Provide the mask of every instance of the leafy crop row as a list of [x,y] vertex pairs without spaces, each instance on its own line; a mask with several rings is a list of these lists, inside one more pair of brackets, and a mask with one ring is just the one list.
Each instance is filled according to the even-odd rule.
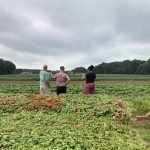
[[[112,149],[130,149],[138,149],[136,150],[147,149],[143,141],[135,130],[131,128],[131,126],[125,124],[129,122],[130,115],[128,115],[129,110],[130,110],[128,102],[123,103],[117,99],[113,99],[107,95],[99,95],[87,96],[82,94],[78,95],[71,94],[58,97],[57,96],[45,97],[38,95],[23,95],[25,94],[15,95],[15,94],[11,97],[6,96],[5,94],[1,94],[1,105],[3,108],[1,114],[0,126],[1,131],[0,138],[1,143],[1,147],[5,149],[45,149],[78,149],[105,149],[103,150]],[[57,109],[41,109],[41,106],[53,106],[48,108],[52,108],[58,104]],[[7,106],[11,107],[14,111],[8,111],[3,109],[8,107]],[[33,109],[27,109],[23,106],[27,106]],[[125,117],[122,121],[121,117]]]

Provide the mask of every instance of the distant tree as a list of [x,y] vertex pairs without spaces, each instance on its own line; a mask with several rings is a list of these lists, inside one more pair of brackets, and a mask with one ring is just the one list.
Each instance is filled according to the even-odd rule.
[[141,61],[139,60],[133,59],[135,60],[130,61],[129,65],[128,66],[129,68],[128,73],[131,74],[136,74],[138,71],[138,69],[141,63]]
[[148,60],[144,63],[142,68],[143,72],[141,73],[146,74],[150,74],[150,59]]
[[16,68],[15,64],[10,61],[5,61],[7,60],[0,59],[0,74],[10,74],[14,72]]
[[122,73],[124,74],[128,74],[129,72],[129,66],[131,61],[129,60],[124,60],[122,63]]
[[94,67],[96,68],[94,69],[96,73],[107,74],[150,74],[150,59],[146,61],[138,60],[135,59],[131,61],[130,60],[126,60],[121,62],[122,61],[106,63],[104,62]]
[[74,69],[71,71],[75,74],[76,73],[86,73],[86,69],[83,67],[78,67]]

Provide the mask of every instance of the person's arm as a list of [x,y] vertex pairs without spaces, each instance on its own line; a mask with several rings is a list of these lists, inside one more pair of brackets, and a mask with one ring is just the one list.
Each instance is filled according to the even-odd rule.
[[82,75],[82,80],[85,80],[86,78],[85,74]]
[[56,76],[51,73],[53,72],[50,72],[51,77],[54,79],[56,79]]
[[70,78],[67,74],[66,77],[66,83],[64,84],[68,85],[70,81]]
[[46,86],[50,88],[50,84],[49,80],[45,82],[45,85],[48,85]]
[[96,80],[96,74],[94,72],[94,80]]

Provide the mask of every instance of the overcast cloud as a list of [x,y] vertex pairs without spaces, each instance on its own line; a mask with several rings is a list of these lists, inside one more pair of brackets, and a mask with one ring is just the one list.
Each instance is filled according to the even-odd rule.
[[91,64],[97,65],[103,62],[107,62],[137,59],[146,60],[150,58],[150,1],[148,0],[124,0],[0,0],[0,58],[14,62],[17,68],[31,68],[40,69],[43,64],[48,64],[49,68],[55,70],[59,68],[59,66],[64,65],[68,69],[72,69],[79,66],[83,66],[86,67]]

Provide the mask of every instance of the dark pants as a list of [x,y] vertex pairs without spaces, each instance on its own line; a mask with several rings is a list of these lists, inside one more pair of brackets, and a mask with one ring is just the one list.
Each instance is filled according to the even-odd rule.
[[57,85],[56,91],[58,95],[62,93],[66,93],[66,88],[67,90],[66,86],[58,87]]

